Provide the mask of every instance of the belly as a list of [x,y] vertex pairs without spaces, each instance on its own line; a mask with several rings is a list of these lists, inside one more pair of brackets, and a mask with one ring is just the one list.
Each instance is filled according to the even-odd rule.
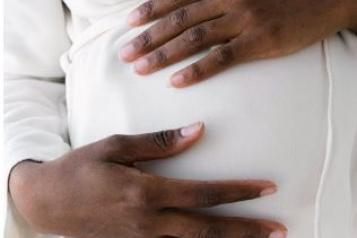
[[67,76],[69,120],[70,135],[73,146],[77,147],[116,133],[123,134],[136,134],[178,127],[197,121],[204,121],[207,128],[205,135],[199,143],[186,152],[168,160],[147,163],[140,165],[143,170],[165,176],[190,179],[267,179],[275,181],[280,188],[277,194],[257,200],[220,206],[209,211],[216,214],[273,219],[281,221],[289,227],[289,238],[313,237],[313,229],[315,198],[324,158],[326,137],[327,82],[321,44],[317,44],[303,51],[288,57],[236,66],[202,83],[186,89],[175,89],[168,86],[168,79],[172,73],[204,56],[204,52],[150,76],[142,77],[134,74],[131,65],[126,64],[117,59],[117,51],[119,46],[127,41],[141,29],[124,32],[120,30],[112,30],[84,47],[75,56]]

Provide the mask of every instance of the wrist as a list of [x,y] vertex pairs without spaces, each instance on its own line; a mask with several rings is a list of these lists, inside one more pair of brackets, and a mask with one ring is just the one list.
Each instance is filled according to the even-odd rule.
[[14,205],[16,210],[34,231],[38,232],[43,233],[44,229],[41,225],[43,220],[47,219],[42,216],[45,205],[42,197],[41,186],[42,188],[41,181],[43,179],[42,175],[43,163],[37,162],[33,160],[26,160],[17,164],[12,170],[9,176],[9,193]]

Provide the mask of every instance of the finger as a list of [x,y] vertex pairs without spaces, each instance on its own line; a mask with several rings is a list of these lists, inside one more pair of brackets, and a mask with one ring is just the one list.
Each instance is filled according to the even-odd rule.
[[210,182],[204,181],[187,181],[171,179],[164,179],[158,183],[161,192],[157,191],[158,197],[156,200],[157,206],[161,208],[199,208],[210,207],[225,203],[229,203],[248,200],[257,198],[275,193],[277,191],[277,187],[273,182],[261,180],[223,181],[214,181]]
[[141,58],[134,63],[135,71],[140,74],[148,74],[170,65],[213,45],[221,43],[234,36],[235,32],[230,32],[228,27],[223,27],[228,25],[224,18],[210,21],[200,24],[189,29],[184,32],[179,36],[146,56]]
[[159,233],[165,236],[170,236],[184,238],[206,237],[223,238],[285,238],[287,235],[287,231],[286,227],[279,223],[266,220],[249,219],[232,217],[222,217],[206,216],[189,212],[178,211],[172,210],[174,211],[165,211],[162,213],[160,218],[163,220],[165,225],[160,226]]
[[195,2],[200,0],[163,0],[165,1],[159,0],[149,0],[141,5],[130,13],[128,17],[128,21],[129,25],[134,26],[138,26],[161,17],[174,10],[185,5]]
[[[120,57],[124,60],[130,62],[160,46],[169,40],[183,32],[185,30],[204,21],[208,21],[218,17],[222,12],[219,1],[204,0],[204,1],[197,2],[178,9],[171,13],[166,17],[142,33],[127,44],[120,50]],[[227,26],[223,28],[227,30]]]
[[248,61],[256,57],[256,51],[257,47],[256,41],[249,37],[238,36],[238,37],[234,39],[228,43],[218,47],[214,49],[206,56],[202,59],[186,68],[175,73],[170,79],[172,86],[180,88],[188,86],[197,83],[214,75],[226,69],[232,65]]
[[204,128],[204,124],[200,122],[190,126],[173,130],[168,130],[145,134],[128,136],[126,135],[116,135],[99,142],[94,145],[98,152],[95,154],[101,154],[100,159],[117,162],[124,164],[132,164],[136,162],[157,159],[164,158],[178,153],[186,149],[192,145],[202,136]]

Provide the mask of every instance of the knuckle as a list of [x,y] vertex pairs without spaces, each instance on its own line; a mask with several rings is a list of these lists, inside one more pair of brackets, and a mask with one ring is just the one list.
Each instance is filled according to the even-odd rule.
[[113,135],[108,138],[107,138],[106,142],[104,146],[106,147],[105,149],[108,153],[110,156],[109,160],[115,160],[121,162],[119,163],[127,164],[131,164],[133,160],[133,156],[135,156],[135,148],[128,138],[127,136],[116,134],[118,135]]
[[139,9],[141,15],[147,17],[152,17],[153,13],[154,3],[152,0],[148,0],[150,1],[145,2]]
[[261,8],[256,8],[258,7],[253,6],[249,3],[245,3],[243,7],[244,11],[244,18],[246,19],[247,23],[253,24],[254,25],[259,24],[259,20],[261,20],[261,16],[262,18],[265,14]]
[[204,206],[212,206],[218,204],[220,200],[220,198],[219,194],[215,189],[211,188],[205,188],[201,189],[198,189],[198,201],[199,205]]
[[107,144],[109,145],[116,146],[116,145],[121,143],[123,139],[123,136],[118,134],[114,134],[107,138]]
[[247,19],[252,20],[256,18],[256,11],[254,9],[250,8],[246,8],[244,13],[247,18]]
[[243,237],[264,237],[266,236],[266,232],[264,231],[263,227],[258,224],[255,222],[248,222],[245,224],[245,228],[243,232]]
[[169,18],[169,19],[171,23],[174,27],[180,27],[180,28],[184,26],[187,20],[187,12],[186,8],[182,8],[180,9],[175,11]]
[[105,151],[111,152],[114,151],[118,150],[121,147],[123,139],[123,136],[119,135],[112,135],[106,139],[104,144],[102,145],[105,147]]
[[154,52],[154,59],[157,64],[162,65],[166,65],[168,59],[167,55],[164,50],[160,49]]
[[232,49],[232,47],[228,46],[223,46],[216,49],[213,52],[213,53],[215,61],[220,65],[226,65],[232,63],[234,60],[234,53]]
[[146,206],[148,205],[150,200],[149,195],[150,194],[145,186],[146,185],[135,185],[137,186],[133,186],[128,192],[128,200],[133,202],[136,206]]
[[198,27],[194,27],[188,30],[184,33],[184,40],[188,42],[189,43],[201,43],[204,39],[206,35],[206,29],[202,26],[196,26]]
[[187,0],[168,0],[170,1],[170,5],[177,8],[178,7],[182,5],[182,4],[187,2]]
[[150,35],[149,31],[145,31],[138,36],[136,41],[134,41],[134,44],[136,48],[145,47],[149,47],[151,44],[152,40],[151,33]]
[[111,151],[115,150],[116,151],[121,151],[119,150],[123,147],[123,143],[125,143],[125,136],[117,134],[116,134],[107,138],[104,146],[106,146],[106,149]]
[[154,142],[155,146],[164,151],[168,150],[170,148],[174,145],[176,141],[175,136],[175,132],[171,130],[167,130],[169,131],[163,131],[152,134],[152,141]]
[[191,78],[195,79],[199,79],[199,78],[203,77],[204,73],[201,68],[198,64],[194,64],[187,70],[189,71],[189,75],[191,75]]
[[207,225],[207,226],[203,228],[197,233],[196,238],[222,238],[223,236],[223,234],[222,229],[221,229],[216,226],[211,225]]

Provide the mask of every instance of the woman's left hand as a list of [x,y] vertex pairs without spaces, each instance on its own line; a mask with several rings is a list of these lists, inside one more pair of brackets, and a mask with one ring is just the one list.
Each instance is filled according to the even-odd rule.
[[232,65],[256,59],[275,57],[285,55],[296,51],[322,39],[338,30],[355,26],[356,1],[352,0],[217,0],[150,0],[140,6],[129,15],[129,25],[138,26],[163,17],[155,24],[121,48],[120,55],[122,59],[129,62],[135,61],[135,71],[140,74],[148,74],[170,65],[211,46],[221,45],[210,51],[207,56],[184,69],[177,72],[171,77],[171,84],[176,87],[184,87],[200,81],[221,71]]

